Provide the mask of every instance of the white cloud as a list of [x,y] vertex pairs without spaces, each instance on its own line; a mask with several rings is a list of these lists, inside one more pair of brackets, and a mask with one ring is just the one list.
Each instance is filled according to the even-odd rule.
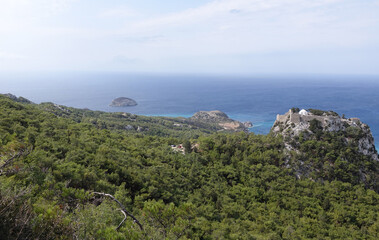
[[207,20],[230,14],[230,11],[242,11],[240,9],[257,11],[272,8],[274,5],[267,2],[263,0],[256,0],[252,1],[244,0],[224,0],[222,1],[215,1],[200,7],[190,9],[176,13],[166,15],[162,16],[156,18],[148,19],[137,24],[135,28],[148,28],[160,26],[173,26],[171,25],[179,26],[187,24],[193,24]]
[[[73,3],[74,3],[78,0],[38,0],[42,2],[40,3],[33,3],[38,5],[43,7],[41,8],[46,11],[47,14],[52,15],[59,14],[65,11],[69,10]],[[32,1],[35,2],[35,0]]]
[[57,14],[70,8],[73,3],[78,0],[0,0],[0,6],[1,4],[0,12],[4,17],[4,15],[8,16],[13,15],[24,14],[33,15],[34,13],[40,15],[40,14],[49,15]]
[[19,54],[13,53],[2,51],[0,51],[0,59],[3,60],[23,60],[27,59],[27,57],[23,55]]
[[147,29],[157,27],[181,26],[197,24],[200,22],[207,24],[207,21],[227,21],[232,18],[236,18],[232,15],[240,15],[240,17],[246,17],[251,16],[253,17],[258,14],[264,14],[269,17],[271,14],[284,15],[289,13],[297,15],[296,14],[305,10],[312,9],[319,7],[327,7],[331,4],[335,4],[344,0],[318,0],[314,1],[294,0],[221,0],[219,1],[214,1],[202,6],[175,13],[165,15],[145,20],[137,23],[135,27],[141,29]]
[[120,7],[108,9],[104,11],[99,14],[99,17],[114,18],[127,18],[134,17],[142,15],[141,14],[135,10],[126,6],[118,6]]
[[136,58],[130,58],[126,56],[122,55],[116,55],[118,56],[114,56],[113,60],[115,60],[113,61],[117,63],[128,64],[134,64],[138,62],[138,59]]
[[48,23],[50,18],[54,16],[62,13],[70,9],[71,5],[78,0],[0,0],[0,34],[7,32],[15,32],[30,31],[37,28],[44,22]]
[[[332,44],[355,44],[361,42],[366,34],[358,34],[362,25],[367,25],[364,21],[371,17],[361,16],[359,12],[355,14],[343,14],[344,7],[353,9],[346,0],[318,0],[314,1],[292,0],[223,0],[212,2],[203,6],[176,13],[145,20],[128,27],[123,31],[127,34],[155,34],[159,33],[170,37],[174,42],[183,41],[189,37],[188,43],[202,50],[200,42],[207,43],[208,39],[214,43],[210,49],[218,47],[239,43],[241,51],[272,50],[289,47],[301,47]],[[360,20],[354,19],[359,14]],[[339,4],[346,2],[346,6]]]
[[[360,1],[345,0],[215,0],[201,6],[167,14],[162,14],[165,3],[159,3],[148,10],[134,5],[138,12],[128,5],[116,6],[113,3],[87,0],[0,0],[0,49],[20,54],[0,53],[0,59],[11,58],[21,60],[21,54],[29,57],[30,66],[87,67],[115,69],[125,63],[131,64],[138,69],[169,69],[173,62],[177,65],[189,66],[192,62],[196,67],[195,59],[216,59],[220,64],[227,61],[228,56],[261,56],[265,53],[273,57],[275,53],[308,52],[326,51],[334,49],[358,49],[367,45],[378,46],[379,38],[379,16],[375,13],[379,0]],[[206,60],[202,60],[203,68],[207,67]]]

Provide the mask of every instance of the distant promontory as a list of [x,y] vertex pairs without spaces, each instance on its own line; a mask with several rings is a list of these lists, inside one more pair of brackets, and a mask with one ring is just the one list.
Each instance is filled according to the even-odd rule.
[[115,107],[121,107],[136,106],[137,104],[138,103],[134,100],[130,98],[123,97],[119,97],[119,98],[114,99],[110,105],[110,106]]
[[200,111],[196,113],[190,118],[188,118],[192,121],[197,121],[216,124],[223,128],[224,130],[231,131],[243,131],[248,132],[248,128],[252,127],[254,125],[250,122],[245,122],[243,123],[229,118],[225,113],[218,110],[213,110],[215,111]]

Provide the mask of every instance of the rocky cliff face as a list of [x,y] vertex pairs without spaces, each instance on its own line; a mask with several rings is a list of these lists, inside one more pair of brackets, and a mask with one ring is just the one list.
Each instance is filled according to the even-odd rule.
[[224,130],[233,131],[243,131],[248,132],[248,127],[253,125],[251,124],[253,123],[249,122],[243,123],[229,118],[226,114],[218,110],[213,110],[215,111],[200,111],[194,114],[189,120],[194,121],[198,121],[207,123],[216,124],[223,128]]
[[304,110],[298,111],[291,109],[283,115],[278,115],[271,131],[275,134],[282,134],[286,140],[286,148],[290,150],[294,150],[292,146],[287,141],[301,134],[306,137],[317,133],[318,132],[340,132],[344,137],[345,145],[353,142],[357,144],[359,152],[364,155],[369,156],[375,161],[379,161],[378,154],[375,148],[373,137],[369,126],[363,123],[357,118],[344,119],[334,112],[328,111],[312,110],[308,111]]

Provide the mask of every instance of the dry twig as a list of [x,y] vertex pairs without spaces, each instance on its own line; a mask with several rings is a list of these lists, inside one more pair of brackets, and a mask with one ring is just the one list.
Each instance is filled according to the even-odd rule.
[[120,211],[124,214],[125,217],[116,229],[117,230],[119,229],[126,219],[127,216],[130,216],[134,221],[134,222],[138,224],[139,228],[143,231],[143,227],[141,223],[130,213],[127,211],[123,204],[116,199],[113,195],[104,193],[97,192],[93,192],[91,193],[95,194],[108,197],[112,199],[114,201],[121,207]]
[[32,148],[30,149],[22,150],[18,152],[18,153],[14,155],[10,158],[6,160],[5,161],[0,167],[0,176],[2,175],[3,171],[4,168],[8,165],[12,163],[14,159],[18,158],[22,156],[26,156],[29,155],[32,150]]

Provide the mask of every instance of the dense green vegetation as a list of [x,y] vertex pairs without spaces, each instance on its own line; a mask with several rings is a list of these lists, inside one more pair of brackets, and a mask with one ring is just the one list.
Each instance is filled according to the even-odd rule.
[[179,137],[183,139],[193,138],[197,138],[199,135],[212,133],[222,129],[219,125],[210,123],[199,122],[184,118],[153,117],[141,116],[123,112],[115,113],[110,113],[98,111],[93,111],[86,109],[77,109],[54,104],[52,103],[43,103],[37,106],[40,109],[52,113],[57,116],[70,119],[78,123],[88,123],[93,125],[100,129],[106,129],[124,132],[125,130],[131,133],[142,133],[145,135],[172,137]]
[[292,107],[291,110],[293,113],[299,113],[300,111],[300,109],[296,107]]
[[330,116],[337,116],[337,117],[339,116],[336,112],[332,111],[325,111],[317,109],[309,109],[309,112],[315,115],[320,116],[325,115],[323,114]]
[[[317,120],[312,120],[310,126],[313,130],[315,134],[311,134],[304,132],[299,135],[294,137],[289,141],[293,148],[299,151],[293,151],[287,163],[291,169],[295,171],[297,175],[314,179],[320,181],[330,181],[337,180],[350,183],[354,185],[362,184],[367,188],[372,189],[379,193],[379,165],[378,161],[372,160],[370,156],[366,156],[359,153],[357,139],[362,138],[362,131],[356,127],[349,127],[343,134],[334,132],[322,132],[322,128]],[[346,144],[345,136],[349,137],[350,141]]]
[[[46,103],[39,105],[19,103],[0,95],[0,236],[4,239],[379,239],[379,195],[377,191],[377,180],[378,164],[357,153],[354,143],[349,146],[340,143],[338,134],[319,134],[313,138],[301,138],[297,143],[302,152],[286,152],[282,138],[242,133],[215,133],[217,126],[199,125],[178,119],[156,118],[117,113],[107,113],[61,107]],[[103,197],[93,192],[111,193],[143,226],[142,230],[130,217],[118,228],[124,217],[119,205],[109,197]],[[300,161],[311,167],[306,175],[299,177],[299,169]],[[356,178],[355,171],[363,166],[369,179]],[[172,150],[170,145],[182,144],[187,147],[184,154]],[[360,134],[351,130],[348,134]],[[197,145],[193,150],[188,147]]]

